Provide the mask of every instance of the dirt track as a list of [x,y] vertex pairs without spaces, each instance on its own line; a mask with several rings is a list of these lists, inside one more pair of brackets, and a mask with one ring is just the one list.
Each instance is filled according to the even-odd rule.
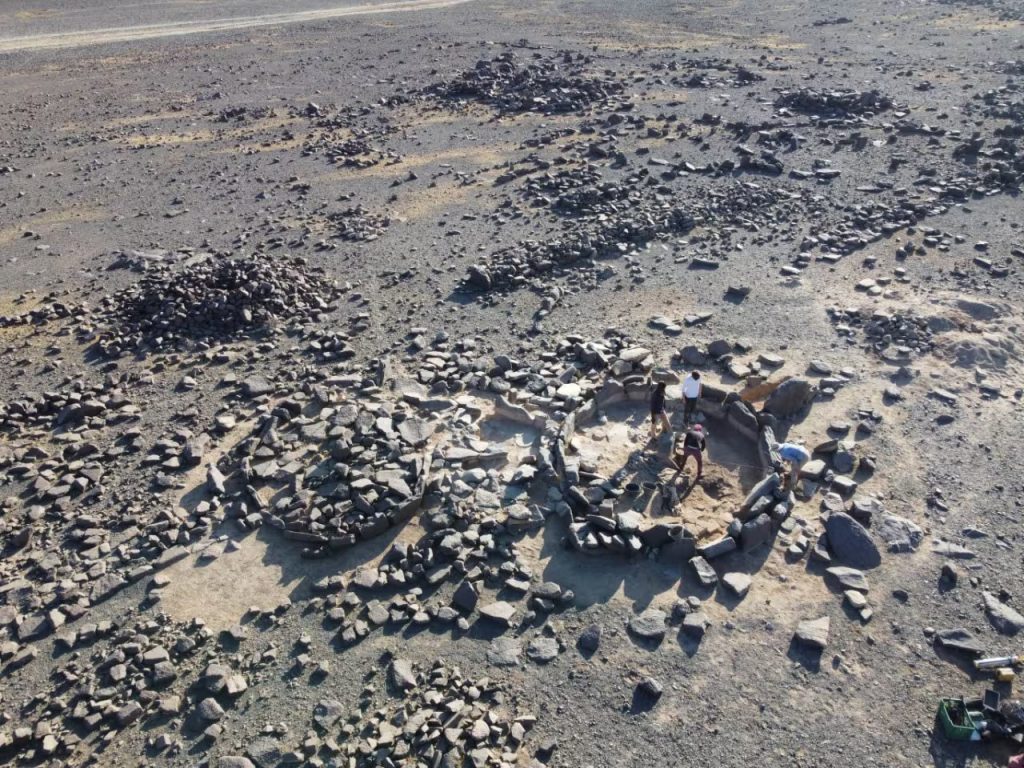
[[[151,39],[232,31],[252,28],[322,21],[351,16],[391,14],[444,8],[465,3],[472,0],[406,0],[399,2],[379,2],[254,15],[243,15],[227,18],[214,18],[128,26],[87,28],[83,30],[0,37],[0,53],[66,48],[147,40]],[[112,9],[104,14],[108,18],[115,15]]]

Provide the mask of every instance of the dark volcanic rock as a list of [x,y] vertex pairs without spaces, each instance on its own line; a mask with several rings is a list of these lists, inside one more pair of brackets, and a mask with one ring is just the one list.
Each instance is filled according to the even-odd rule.
[[834,512],[825,519],[825,526],[829,547],[839,561],[857,569],[868,569],[877,567],[881,562],[881,556],[876,546],[865,528],[845,512]]

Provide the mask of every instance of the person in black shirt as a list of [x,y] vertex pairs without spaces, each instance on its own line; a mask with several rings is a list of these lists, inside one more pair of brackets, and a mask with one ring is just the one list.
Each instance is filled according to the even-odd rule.
[[671,426],[666,413],[666,383],[663,381],[657,383],[653,389],[650,401],[650,412],[651,416],[650,437],[653,441],[658,435],[658,427],[660,426],[663,432],[671,434]]
[[693,482],[697,481],[702,477],[703,453],[706,449],[706,438],[702,426],[698,424],[677,436],[673,445],[673,463],[679,472],[683,471],[689,457],[694,457],[697,465],[697,474]]

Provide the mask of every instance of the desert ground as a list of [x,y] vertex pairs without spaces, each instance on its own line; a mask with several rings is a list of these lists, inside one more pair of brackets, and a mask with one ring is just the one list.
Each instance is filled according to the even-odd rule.
[[[999,693],[1004,703],[1021,700],[1020,685],[974,669],[974,659],[1024,653],[1024,230],[1024,9],[1016,0],[609,2],[605,0],[314,0],[55,4],[0,1],[0,761],[20,765],[275,767],[280,766],[1005,766],[1023,747],[1009,737],[951,741],[935,716],[940,699]],[[682,383],[695,370],[704,386],[694,418],[707,435],[702,474],[673,466],[673,437],[648,434],[651,385],[665,381],[672,433],[685,436]],[[776,444],[804,445],[810,458],[794,473]]]

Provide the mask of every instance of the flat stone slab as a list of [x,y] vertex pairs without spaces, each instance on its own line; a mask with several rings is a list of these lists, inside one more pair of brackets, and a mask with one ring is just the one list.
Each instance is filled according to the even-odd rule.
[[932,552],[938,555],[955,559],[972,559],[976,557],[976,553],[961,545],[951,542],[937,540],[932,542]]
[[881,519],[873,529],[876,534],[887,546],[890,553],[909,553],[915,551],[923,540],[924,532],[919,526],[911,521],[896,515],[887,513],[882,515]]
[[511,626],[512,620],[516,612],[515,606],[503,601],[499,601],[485,605],[480,610],[481,616],[487,619],[506,626]]
[[500,667],[506,667],[517,666],[519,663],[519,658],[522,650],[521,643],[512,638],[506,637],[499,637],[492,641],[486,653],[488,663]]
[[527,656],[532,660],[538,663],[547,663],[555,659],[559,652],[559,646],[556,639],[548,637],[537,637],[529,642],[527,649]]
[[869,591],[869,586],[868,581],[864,573],[858,569],[842,566],[835,566],[826,569],[827,576],[835,580],[842,589],[847,590],[854,590],[865,593]]
[[881,557],[877,547],[864,527],[845,512],[837,512],[829,515],[824,521],[829,547],[839,561],[855,568],[866,569],[877,567],[881,562]]
[[741,599],[747,595],[750,589],[752,582],[751,576],[747,574],[738,572],[736,573],[728,573],[722,576],[722,582],[732,594]]
[[952,628],[944,630],[937,631],[934,638],[935,642],[944,649],[964,654],[971,657],[980,657],[987,651],[984,644],[967,630],[962,628]]
[[660,640],[665,636],[667,629],[667,616],[664,611],[654,608],[649,608],[642,613],[631,618],[629,622],[629,630],[635,635],[641,638],[653,640]]
[[794,637],[796,641],[808,647],[823,650],[828,644],[830,629],[830,618],[826,616],[817,619],[801,621],[797,628]]

